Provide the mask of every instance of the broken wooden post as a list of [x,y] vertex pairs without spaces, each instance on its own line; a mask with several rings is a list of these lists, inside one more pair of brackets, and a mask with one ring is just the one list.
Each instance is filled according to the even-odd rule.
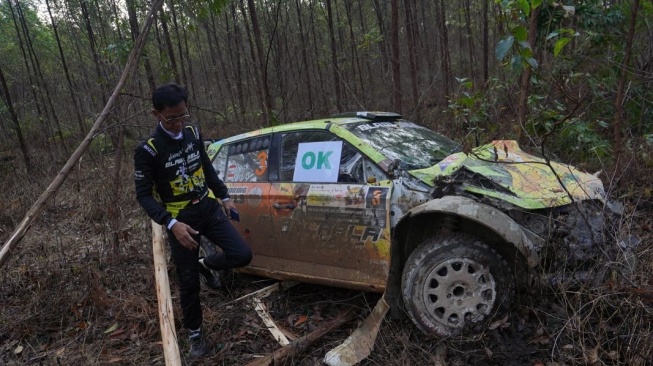
[[285,360],[296,355],[305,350],[312,344],[326,334],[354,318],[357,309],[351,307],[343,311],[339,312],[334,318],[334,319],[312,332],[295,340],[288,345],[278,349],[272,353],[262,358],[257,359],[247,364],[247,366],[266,366],[283,364]]
[[181,365],[181,360],[177,342],[169,283],[167,272],[167,267],[162,226],[152,221],[152,234],[153,252],[155,271],[155,279],[157,294],[160,325],[165,362],[167,366],[176,365]]

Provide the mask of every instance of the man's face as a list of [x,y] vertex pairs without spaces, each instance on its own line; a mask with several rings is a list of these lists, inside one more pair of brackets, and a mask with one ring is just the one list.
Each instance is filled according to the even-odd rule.
[[152,110],[152,114],[160,121],[165,129],[173,134],[177,134],[182,131],[185,122],[187,122],[190,116],[187,110],[186,102],[182,102],[172,107],[165,107],[162,111]]

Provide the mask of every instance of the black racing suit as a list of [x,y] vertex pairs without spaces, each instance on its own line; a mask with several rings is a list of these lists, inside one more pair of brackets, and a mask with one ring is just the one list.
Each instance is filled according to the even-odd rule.
[[[217,270],[246,266],[251,260],[251,251],[224,213],[215,198],[229,199],[227,188],[217,175],[204,148],[200,134],[196,128],[187,125],[182,131],[182,138],[176,141],[159,125],[148,139],[139,143],[134,153],[136,197],[150,218],[159,224],[168,226],[174,218],[194,228],[200,234],[192,236],[196,242],[200,243],[200,235],[203,235],[222,249],[222,253],[207,257],[204,263]],[[172,256],[176,264],[180,287],[180,294],[184,326],[190,329],[198,329],[203,321],[199,297],[200,288],[198,266],[198,249],[190,250],[182,246],[168,227],[168,237],[170,242]],[[154,195],[154,191],[158,196],[158,201]]]

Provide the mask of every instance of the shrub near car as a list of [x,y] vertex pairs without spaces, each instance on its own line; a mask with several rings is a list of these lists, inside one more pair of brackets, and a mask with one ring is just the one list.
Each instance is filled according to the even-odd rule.
[[376,112],[358,112],[317,120],[287,124],[246,133],[212,143],[207,149],[216,170],[225,183],[240,212],[240,222],[234,223],[254,251],[254,259],[243,272],[274,278],[386,293],[394,314],[406,312],[421,331],[431,335],[446,336],[457,334],[470,325],[482,325],[510,305],[516,285],[528,279],[533,268],[543,263],[540,257],[550,239],[559,238],[576,250],[579,262],[601,231],[601,208],[605,202],[603,186],[599,179],[567,165],[551,163],[522,151],[515,141],[497,141],[478,147],[468,154],[459,151],[459,145],[439,134],[392,113]]

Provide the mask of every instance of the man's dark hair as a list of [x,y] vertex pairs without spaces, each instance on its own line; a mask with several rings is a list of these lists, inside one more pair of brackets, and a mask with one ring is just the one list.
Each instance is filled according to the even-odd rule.
[[188,98],[186,88],[173,83],[160,86],[156,88],[152,95],[152,102],[153,106],[157,111],[161,111],[167,107],[173,107],[177,105],[182,102],[187,102]]

